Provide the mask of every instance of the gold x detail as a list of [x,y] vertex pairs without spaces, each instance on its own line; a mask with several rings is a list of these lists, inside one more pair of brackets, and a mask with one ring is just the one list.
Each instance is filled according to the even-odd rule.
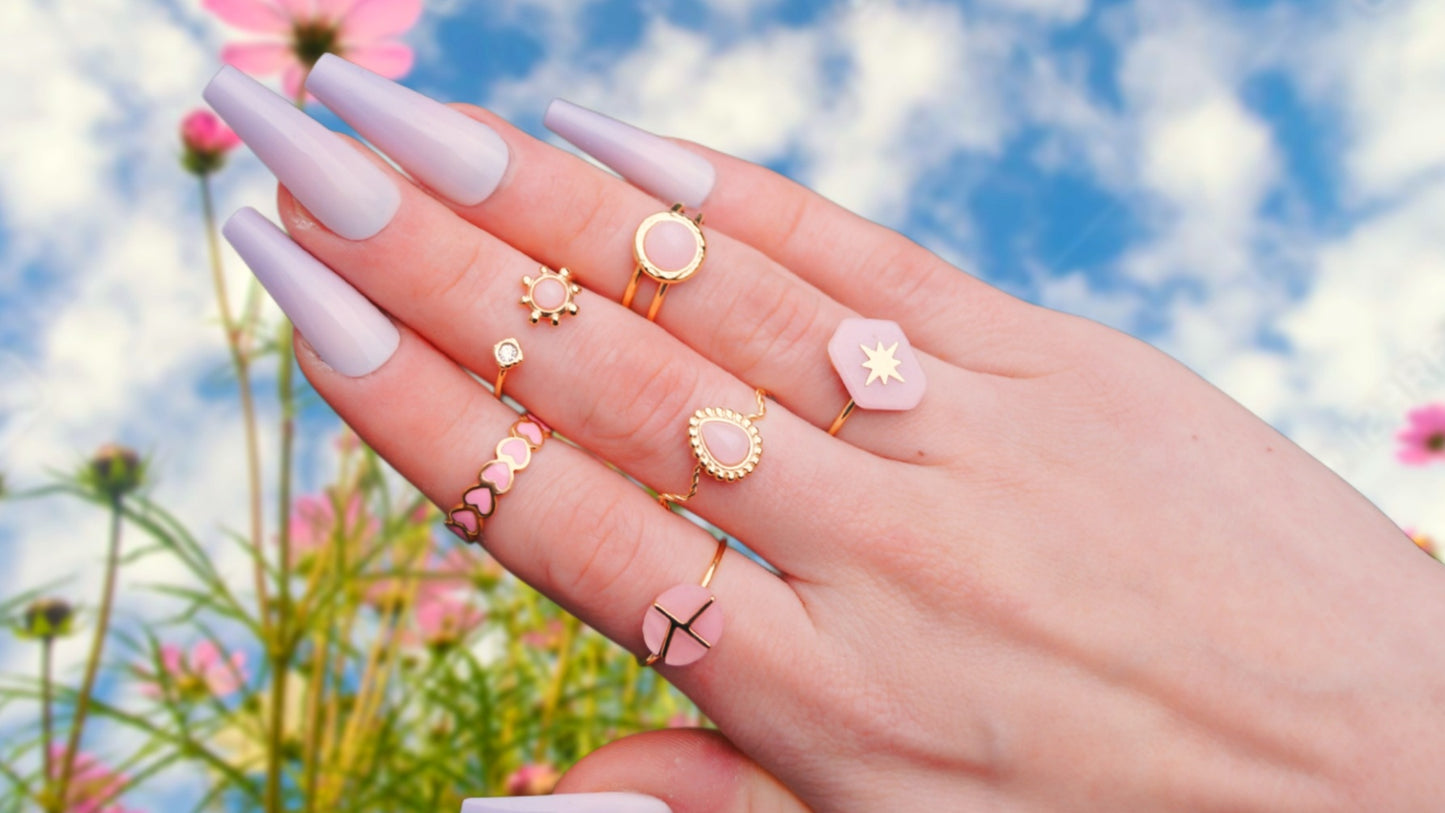
[[654,662],[665,658],[672,644],[675,634],[680,630],[696,641],[706,649],[710,649],[712,645],[692,629],[692,624],[716,601],[715,597],[710,596],[708,600],[689,618],[685,621],[679,619],[659,604],[654,603],[653,608],[669,619],[669,628],[659,651],[649,658],[648,662]]

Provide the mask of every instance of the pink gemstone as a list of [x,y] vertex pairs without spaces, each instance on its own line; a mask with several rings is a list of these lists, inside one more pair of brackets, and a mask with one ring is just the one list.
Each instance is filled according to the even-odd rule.
[[722,465],[730,467],[742,463],[748,456],[751,450],[751,438],[742,427],[728,421],[712,419],[703,421],[699,429],[702,442],[711,456]]
[[539,446],[543,443],[544,437],[543,429],[537,423],[533,422],[534,418],[527,421],[518,423],[516,427],[516,433],[530,442],[532,446]]
[[478,513],[483,517],[491,516],[495,504],[493,492],[488,488],[483,486],[471,489],[463,495],[463,502],[476,508]]
[[514,469],[524,469],[530,461],[531,449],[523,438],[511,437],[500,442],[497,447],[497,458],[505,462],[509,462]]
[[484,483],[490,484],[498,494],[507,492],[511,487],[513,480],[513,469],[504,462],[492,462],[483,468],[478,478]]
[[[683,584],[672,587],[657,597],[654,606],[649,607],[643,621],[643,636],[649,651],[655,654],[661,651],[671,630],[671,641],[662,660],[666,665],[679,666],[690,664],[698,660],[717,644],[723,630],[723,619],[721,611],[715,602],[708,604],[713,597],[708,589],[692,584]],[[710,646],[703,645],[678,624],[684,625]],[[670,613],[673,619],[658,610],[658,606]]]
[[537,282],[532,289],[532,300],[535,306],[543,310],[553,311],[562,307],[566,300],[566,289],[562,283],[556,279],[548,277]]
[[451,525],[459,526],[464,533],[464,538],[474,538],[480,530],[480,524],[476,514],[464,508],[460,508],[452,511],[450,515]]
[[841,322],[829,342],[828,353],[850,396],[857,406],[864,409],[901,411],[913,408],[920,402],[927,385],[922,368],[899,324],[887,320],[848,318]]
[[647,257],[653,264],[666,271],[675,272],[686,268],[693,260],[697,253],[697,242],[695,236],[686,226],[674,220],[663,220],[650,227],[645,236],[643,246]]
[[[529,412],[525,416],[527,420],[535,424],[541,429],[544,434],[550,431],[550,427],[534,414]],[[540,441],[537,442],[540,446]]]

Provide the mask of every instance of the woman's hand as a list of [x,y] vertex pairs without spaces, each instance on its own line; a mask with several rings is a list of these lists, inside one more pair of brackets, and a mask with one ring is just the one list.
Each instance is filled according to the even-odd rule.
[[[1443,573],[1358,493],[1250,413],[1157,350],[1091,322],[1034,307],[992,289],[909,241],[759,167],[689,144],[667,141],[568,106],[553,107],[548,121],[644,188],[639,189],[470,106],[442,107],[327,56],[310,79],[313,92],[417,179],[415,183],[360,146],[303,130],[303,114],[257,103],[241,77],[222,73],[207,96],[281,176],[281,217],[295,241],[392,317],[395,334],[359,298],[344,305],[317,269],[262,273],[303,334],[297,357],[315,388],[370,445],[445,511],[456,505],[517,416],[471,376],[494,378],[493,345],[508,336],[520,339],[526,362],[509,373],[505,392],[581,448],[553,441],[539,450],[485,523],[485,546],[502,564],[625,647],[645,653],[639,622],[664,589],[699,581],[715,542],[601,461],[660,491],[685,492],[695,464],[686,441],[689,415],[706,406],[753,412],[755,387],[771,394],[757,470],[734,484],[704,479],[688,508],[743,541],[779,572],[730,551],[710,583],[726,632],[697,664],[657,668],[698,703],[727,739],[694,732],[641,735],[602,750],[563,780],[562,791],[635,790],[665,799],[677,813],[754,810],[1294,810],[1425,809],[1445,795],[1435,760],[1445,685],[1434,625],[1445,591]],[[904,412],[856,410],[835,437],[826,432],[848,397],[826,349],[842,320],[860,315],[899,323],[928,383],[920,404]],[[706,258],[697,275],[671,289],[653,324],[643,316],[650,289],[630,311],[618,304],[633,273],[633,230],[675,201],[705,213]],[[521,282],[541,265],[569,268],[585,289],[559,325],[530,324]],[[228,229],[249,261],[268,238]]]

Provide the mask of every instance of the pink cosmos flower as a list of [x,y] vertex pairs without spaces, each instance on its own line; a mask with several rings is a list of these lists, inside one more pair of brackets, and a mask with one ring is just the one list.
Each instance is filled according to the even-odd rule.
[[207,154],[222,154],[238,146],[241,142],[239,137],[213,113],[207,110],[199,109],[193,111],[183,118],[180,127],[182,142],[188,149]]
[[[131,813],[118,804],[111,804],[127,783],[127,777],[104,766],[90,754],[79,752],[74,758],[70,781],[62,808],[69,813]],[[58,780],[62,772],[66,749],[63,744],[50,744],[51,768],[52,778]]]
[[307,73],[322,55],[332,52],[388,78],[399,78],[409,71],[415,58],[411,48],[393,39],[413,27],[421,11],[421,0],[204,0],[202,6],[233,27],[265,36],[264,40],[226,45],[221,54],[222,60],[245,72],[258,75],[281,74],[283,90],[291,98],[297,98]]
[[1409,424],[1397,433],[1397,438],[1403,446],[1397,452],[1399,461],[1408,465],[1422,466],[1438,460],[1445,460],[1445,405],[1432,404],[1414,409],[1408,413]]
[[203,641],[196,644],[187,655],[179,646],[167,644],[160,648],[160,664],[163,675],[151,675],[148,671],[140,670],[147,682],[141,689],[148,697],[161,697],[169,690],[185,697],[225,697],[239,690],[247,679],[244,652],[233,652],[227,658],[212,641]]
[[404,635],[404,642],[412,644],[423,644],[433,649],[444,649],[459,643],[485,619],[485,614],[467,599],[453,592],[428,592],[418,596],[414,613],[416,629]]
[[380,525],[374,517],[364,516],[364,506],[360,494],[353,493],[348,499],[340,528],[332,498],[325,494],[301,496],[294,502],[289,523],[291,545],[293,558],[299,568],[305,569],[336,537],[353,544],[363,543],[379,533]]
[[525,764],[512,773],[506,780],[506,793],[511,796],[545,795],[550,794],[560,778],[560,774],[553,766],[543,763]]

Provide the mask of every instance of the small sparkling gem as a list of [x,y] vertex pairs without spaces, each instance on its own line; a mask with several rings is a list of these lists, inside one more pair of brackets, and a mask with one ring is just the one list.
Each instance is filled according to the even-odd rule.
[[515,364],[521,360],[522,353],[519,345],[511,340],[507,340],[498,344],[494,349],[495,358],[498,363],[505,366],[510,366]]

